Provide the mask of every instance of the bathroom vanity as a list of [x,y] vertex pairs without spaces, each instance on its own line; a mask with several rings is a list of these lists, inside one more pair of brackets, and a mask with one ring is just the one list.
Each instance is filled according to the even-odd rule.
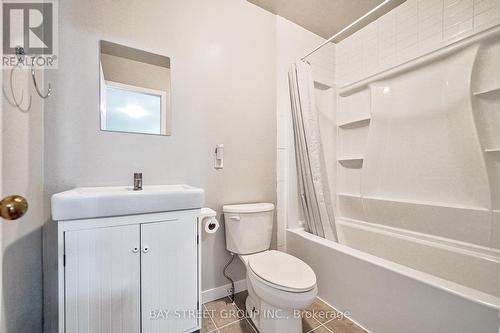
[[58,245],[58,281],[59,333],[76,333],[80,332],[161,333],[193,332],[200,329],[200,276],[199,217],[204,198],[204,190],[184,185],[145,186],[143,191],[134,191],[128,187],[79,188],[54,195],[52,199],[53,220],[57,221]]

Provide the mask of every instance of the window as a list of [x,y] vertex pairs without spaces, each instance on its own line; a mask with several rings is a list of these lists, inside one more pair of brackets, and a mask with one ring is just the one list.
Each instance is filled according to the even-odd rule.
[[123,84],[109,81],[105,81],[105,91],[103,91],[105,96],[101,110],[101,128],[104,130],[114,131],[166,135],[167,115],[166,108],[167,100],[166,92]]

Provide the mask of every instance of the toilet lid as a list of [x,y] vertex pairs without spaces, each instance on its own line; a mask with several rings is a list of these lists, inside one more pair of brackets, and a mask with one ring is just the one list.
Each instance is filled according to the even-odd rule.
[[301,260],[295,257],[283,252],[271,250],[260,253],[249,258],[248,264],[251,269],[257,276],[266,281],[277,286],[298,291],[307,291],[313,289],[316,284],[316,276],[311,267]]

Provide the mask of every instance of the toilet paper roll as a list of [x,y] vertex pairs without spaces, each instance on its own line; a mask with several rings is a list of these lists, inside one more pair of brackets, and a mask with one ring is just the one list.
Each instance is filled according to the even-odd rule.
[[211,234],[215,233],[219,229],[220,225],[218,221],[215,217],[209,217],[204,220],[204,229],[206,233]]

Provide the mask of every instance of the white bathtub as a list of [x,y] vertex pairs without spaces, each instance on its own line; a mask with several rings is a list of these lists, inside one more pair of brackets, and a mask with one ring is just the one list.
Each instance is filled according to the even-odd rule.
[[287,229],[287,252],[307,262],[316,273],[318,281],[319,296],[337,309],[351,312],[351,319],[373,333],[500,333],[500,298],[393,262],[310,234],[301,229]]

